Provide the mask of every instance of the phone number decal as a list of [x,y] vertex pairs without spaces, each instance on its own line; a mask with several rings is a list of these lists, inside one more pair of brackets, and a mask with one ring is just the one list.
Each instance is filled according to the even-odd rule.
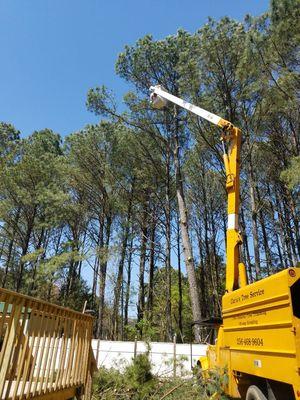
[[237,338],[237,345],[242,346],[264,346],[264,343],[262,338]]

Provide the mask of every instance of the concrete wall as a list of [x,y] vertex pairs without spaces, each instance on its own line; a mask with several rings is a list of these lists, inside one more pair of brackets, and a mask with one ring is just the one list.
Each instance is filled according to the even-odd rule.
[[[151,342],[150,345],[150,354],[149,354],[152,365],[152,372],[160,377],[173,375],[174,368],[177,376],[183,376],[191,373],[191,357],[193,367],[200,355],[205,355],[207,346],[202,344],[192,344],[192,358],[191,355],[191,346],[188,344],[177,344],[161,342]],[[122,370],[129,364],[134,356],[135,349],[135,345],[137,354],[144,353],[147,351],[147,345],[143,342],[130,342],[114,341],[100,340],[92,339],[92,346],[98,367],[102,366],[106,368],[114,368]],[[175,345],[176,357],[176,367],[174,364],[174,347]]]

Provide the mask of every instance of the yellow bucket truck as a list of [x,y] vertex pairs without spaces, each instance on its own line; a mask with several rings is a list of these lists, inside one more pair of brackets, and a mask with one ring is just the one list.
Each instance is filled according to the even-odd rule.
[[228,375],[228,383],[224,389],[226,394],[233,398],[240,398],[248,400],[295,400],[300,399],[300,268],[289,268],[249,285],[245,266],[240,260],[240,252],[239,248],[242,241],[239,231],[238,222],[240,190],[240,161],[241,131],[231,123],[199,107],[189,103],[165,91],[161,86],[157,85],[150,88],[151,94],[151,102],[154,108],[163,109],[169,101],[222,128],[223,157],[226,174],[226,187],[228,195],[228,219],[226,256],[226,290],[222,300],[222,319],[218,327],[218,336],[214,345],[208,345],[207,356],[200,359],[202,369],[207,371],[217,369]]

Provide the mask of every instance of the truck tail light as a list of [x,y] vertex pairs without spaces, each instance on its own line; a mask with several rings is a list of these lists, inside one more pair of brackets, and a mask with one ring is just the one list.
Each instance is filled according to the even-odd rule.
[[292,303],[293,315],[298,318],[300,318],[300,279],[298,279],[290,288],[291,297]]
[[289,269],[289,274],[291,277],[295,277],[296,275],[296,274],[295,270],[291,269]]

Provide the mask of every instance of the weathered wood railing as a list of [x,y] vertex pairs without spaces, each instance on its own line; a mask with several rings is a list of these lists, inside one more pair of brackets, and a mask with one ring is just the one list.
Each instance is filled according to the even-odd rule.
[[91,357],[92,316],[80,313],[17,293],[6,290],[0,288],[0,400],[5,399],[17,400],[26,399],[67,399],[77,396],[77,398],[89,398],[87,387],[90,373]]

